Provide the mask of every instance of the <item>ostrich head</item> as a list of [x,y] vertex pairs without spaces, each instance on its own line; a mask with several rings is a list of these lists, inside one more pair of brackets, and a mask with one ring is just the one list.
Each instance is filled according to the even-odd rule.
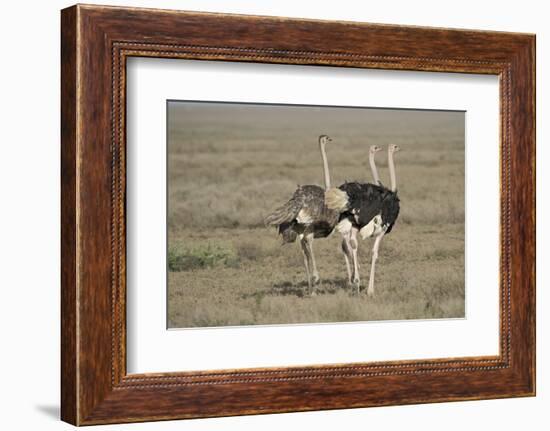
[[398,145],[392,144],[389,147],[389,151],[393,153],[400,151],[401,149]]
[[328,142],[330,142],[333,140],[327,135],[320,135],[319,138],[319,144],[324,145]]
[[370,153],[373,154],[374,154],[380,151],[382,148],[376,145],[371,145],[369,148]]

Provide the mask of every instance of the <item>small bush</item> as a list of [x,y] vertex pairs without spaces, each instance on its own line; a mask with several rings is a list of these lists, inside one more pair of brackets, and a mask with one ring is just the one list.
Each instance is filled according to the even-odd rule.
[[207,268],[218,265],[222,265],[230,267],[238,267],[238,258],[230,251],[209,244],[205,247],[201,247],[192,249],[170,248],[168,251],[168,265],[169,271],[176,272]]

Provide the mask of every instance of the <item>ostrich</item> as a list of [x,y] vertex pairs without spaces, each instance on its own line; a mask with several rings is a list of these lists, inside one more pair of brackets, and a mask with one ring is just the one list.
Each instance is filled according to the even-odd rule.
[[[371,267],[367,292],[368,297],[374,295],[374,285],[375,267],[380,243],[385,234],[390,233],[398,216],[400,207],[397,192],[395,169],[393,157],[394,153],[401,149],[393,144],[388,147],[388,161],[391,184],[389,189],[381,185],[354,182],[346,183],[337,188],[330,188],[325,194],[325,201],[328,208],[332,210],[336,210],[341,213],[337,228],[344,235],[343,248],[348,263],[351,254],[353,265],[353,272],[348,268],[348,272],[358,294],[360,285],[357,255],[357,231],[363,240],[371,237],[375,239],[372,250]],[[375,165],[373,161],[371,168]],[[371,154],[372,161],[374,156]]]
[[[341,247],[344,254],[348,278],[348,283],[353,286],[355,285],[359,285],[359,267],[357,254],[358,250],[357,236],[358,228],[347,218],[348,214],[341,216],[336,228],[342,234],[342,242]],[[381,186],[382,184],[380,180],[375,162],[375,154],[380,151],[381,147],[372,144],[369,148],[369,163],[374,182],[373,184]]]
[[315,185],[298,186],[290,200],[265,218],[266,225],[277,226],[279,234],[283,237],[283,244],[292,243],[299,238],[303,254],[308,282],[308,294],[315,295],[314,286],[320,280],[313,252],[313,238],[325,238],[331,234],[339,218],[339,210],[329,210],[325,204],[325,191],[331,187],[329,170],[325,147],[332,139],[326,135],[321,135],[318,140],[323,163],[325,188]]

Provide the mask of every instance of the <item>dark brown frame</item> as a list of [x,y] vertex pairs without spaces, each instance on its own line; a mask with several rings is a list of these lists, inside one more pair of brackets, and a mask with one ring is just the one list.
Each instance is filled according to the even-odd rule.
[[[78,5],[62,11],[61,41],[62,51],[62,146],[61,150],[62,170],[62,326],[61,418],[76,425],[375,406],[535,395],[535,35],[321,21]],[[500,76],[501,136],[501,182],[500,355],[493,357],[468,357],[431,360],[257,369],[127,375],[125,344],[125,66],[128,56],[136,56],[351,67],[492,74]]]

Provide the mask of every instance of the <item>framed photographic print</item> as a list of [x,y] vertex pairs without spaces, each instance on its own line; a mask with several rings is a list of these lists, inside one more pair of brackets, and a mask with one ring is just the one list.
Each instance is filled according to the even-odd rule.
[[81,425],[527,396],[535,395],[535,36],[522,34],[80,5],[62,10],[62,401],[62,420]]

